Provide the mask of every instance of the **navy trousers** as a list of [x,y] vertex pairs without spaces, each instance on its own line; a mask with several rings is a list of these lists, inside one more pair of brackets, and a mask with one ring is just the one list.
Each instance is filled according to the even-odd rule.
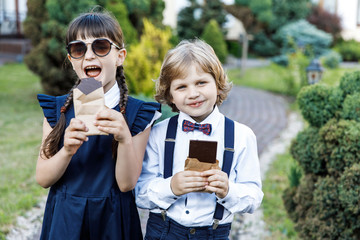
[[231,223],[219,225],[216,229],[213,229],[212,226],[198,227],[186,227],[179,224],[166,216],[165,222],[160,214],[150,213],[149,218],[147,224],[146,231],[145,240],[183,240],[187,239],[206,240],[228,240],[231,227]]

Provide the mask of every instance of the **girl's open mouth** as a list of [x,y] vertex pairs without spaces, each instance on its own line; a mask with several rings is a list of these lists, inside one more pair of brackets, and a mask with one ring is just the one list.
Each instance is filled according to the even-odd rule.
[[87,66],[87,68],[86,66],[84,70],[86,75],[86,76],[90,77],[94,77],[94,78],[98,76],[101,72],[101,68],[97,66]]

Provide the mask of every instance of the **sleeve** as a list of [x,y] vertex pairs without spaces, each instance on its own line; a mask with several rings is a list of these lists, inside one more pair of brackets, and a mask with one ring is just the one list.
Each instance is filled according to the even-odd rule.
[[38,100],[41,107],[42,107],[44,115],[48,122],[52,128],[56,125],[57,121],[57,110],[56,97],[42,94],[38,94],[37,97]]
[[136,114],[133,118],[134,118],[130,128],[130,133],[131,131],[132,136],[136,135],[140,133],[153,124],[161,115],[161,106],[159,103],[151,102],[142,102],[141,100],[141,104]]
[[257,144],[256,137],[252,130],[246,127],[241,129],[242,133],[241,144],[237,146],[241,151],[235,155],[232,171],[229,178],[229,190],[227,195],[224,199],[219,199],[216,201],[232,213],[238,212],[243,213],[253,213],[261,204],[263,197],[261,178],[259,161],[257,151]]
[[141,208],[148,209],[152,209],[156,208],[167,209],[180,197],[174,195],[170,187],[171,177],[164,179],[163,176],[163,148],[158,145],[164,142],[158,139],[162,139],[158,134],[164,131],[159,130],[156,125],[152,130],[150,135],[148,144],[147,146],[143,164],[142,171],[135,189],[136,204]]

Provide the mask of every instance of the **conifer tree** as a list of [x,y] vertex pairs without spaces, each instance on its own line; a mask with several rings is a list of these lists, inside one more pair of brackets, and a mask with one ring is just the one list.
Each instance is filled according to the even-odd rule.
[[226,59],[227,55],[227,51],[226,44],[224,37],[218,24],[216,20],[212,19],[206,26],[202,35],[201,38],[209,44],[214,50],[217,56],[222,63],[224,63]]

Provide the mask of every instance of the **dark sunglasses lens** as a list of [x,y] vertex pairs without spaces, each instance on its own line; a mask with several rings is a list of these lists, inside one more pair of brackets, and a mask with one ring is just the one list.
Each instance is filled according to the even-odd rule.
[[95,54],[99,56],[105,56],[110,52],[111,48],[111,44],[108,40],[102,39],[97,39],[92,43],[92,47]]
[[76,58],[80,58],[85,55],[87,48],[85,44],[86,43],[80,42],[76,42],[78,43],[73,43],[69,44],[69,49],[68,47],[69,54],[71,57]]

